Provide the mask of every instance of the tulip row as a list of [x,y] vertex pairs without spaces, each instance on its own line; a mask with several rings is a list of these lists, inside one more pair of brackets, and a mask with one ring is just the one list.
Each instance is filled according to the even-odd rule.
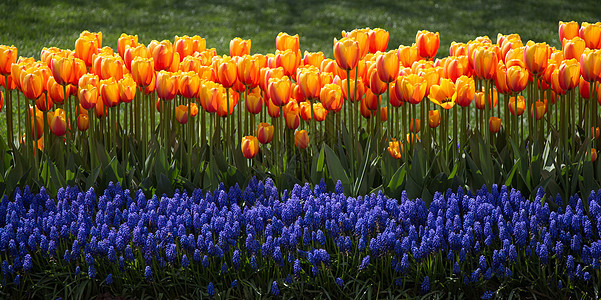
[[576,194],[564,204],[559,196],[554,199],[539,189],[533,202],[521,196],[519,191],[493,185],[491,193],[484,187],[474,195],[461,189],[444,195],[437,193],[429,206],[421,200],[411,200],[404,194],[399,201],[380,194],[346,198],[338,181],[335,193],[327,192],[323,183],[313,189],[307,184],[279,194],[270,179],[264,182],[253,179],[243,191],[237,185],[227,190],[222,185],[212,193],[196,190],[190,195],[178,192],[172,197],[146,198],[141,191],[133,192],[112,184],[98,197],[92,188],[85,193],[71,187],[59,191],[56,200],[49,197],[44,190],[35,195],[27,188],[0,202],[0,248],[2,270],[0,293],[16,298],[48,296],[71,298],[75,296],[66,289],[56,290],[57,282],[72,282],[93,292],[108,291],[114,295],[160,293],[174,298],[186,294],[199,296],[280,294],[298,297],[325,293],[338,298],[356,296],[358,290],[378,286],[378,290],[371,290],[378,298],[392,292],[411,297],[433,291],[438,294],[464,294],[470,297],[507,297],[517,291],[536,291],[537,296],[548,297],[552,295],[593,297],[599,282],[601,207],[601,193],[592,193],[584,203]]
[[[558,132],[560,153],[573,153],[578,145],[588,138],[597,142],[599,129],[596,100],[601,103],[601,23],[559,22],[559,33],[562,49],[530,41],[524,45],[518,34],[498,35],[495,44],[486,36],[464,43],[451,43],[449,57],[435,59],[439,46],[439,34],[426,31],[417,32],[415,44],[388,50],[388,32],[382,29],[358,29],[342,33],[342,39],[333,41],[334,59],[326,58],[321,52],[300,54],[299,37],[281,33],[276,37],[276,53],[250,55],[251,41],[237,38],[230,42],[230,55],[219,56],[214,49],[207,49],[205,40],[200,37],[176,36],[174,41],[152,41],[147,46],[138,42],[138,36],[124,34],[119,38],[116,51],[102,44],[102,33],[82,32],[75,43],[75,50],[43,48],[38,62],[31,58],[17,58],[17,47],[0,45],[0,78],[5,91],[7,130],[9,145],[14,148],[15,135],[30,147],[36,167],[40,159],[37,151],[57,135],[69,154],[88,139],[89,163],[94,166],[93,144],[99,141],[126,162],[131,140],[142,147],[142,157],[148,156],[147,145],[156,141],[171,155],[175,149],[182,148],[180,161],[184,165],[183,153],[192,151],[196,145],[210,144],[210,148],[222,147],[229,161],[233,163],[234,151],[240,151],[249,159],[259,154],[259,143],[269,144],[276,157],[282,157],[287,149],[308,147],[310,138],[315,146],[324,141],[332,146],[345,129],[353,140],[360,139],[359,133],[388,138],[388,151],[394,158],[401,158],[405,148],[420,142],[427,148],[440,148],[446,156],[456,154],[445,145],[466,145],[468,131],[479,131],[487,141],[502,130],[507,138],[519,143],[527,138],[543,139],[551,132]],[[32,102],[26,103],[26,113],[21,112],[20,94]],[[596,159],[595,144],[591,143],[591,159]]]

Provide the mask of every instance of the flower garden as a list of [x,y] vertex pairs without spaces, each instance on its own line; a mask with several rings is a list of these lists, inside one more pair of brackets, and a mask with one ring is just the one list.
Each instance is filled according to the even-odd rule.
[[173,39],[140,44],[137,35],[121,34],[115,48],[103,44],[102,32],[82,31],[71,49],[42,48],[39,59],[19,56],[17,46],[0,45],[0,109],[7,130],[0,137],[0,224],[1,296],[12,298],[89,298],[101,294],[155,298],[329,297],[340,298],[405,298],[462,295],[468,298],[552,297],[599,297],[601,251],[601,167],[597,160],[601,95],[601,23],[558,22],[560,48],[521,39],[518,34],[498,34],[495,39],[483,36],[449,45],[450,56],[439,58],[440,33],[417,31],[413,45],[389,45],[389,32],[381,28],[345,31],[332,42],[332,58],[321,52],[301,51],[299,36],[280,32],[275,39],[276,52],[251,54],[252,41],[236,38],[229,43],[229,54],[219,53],[200,36],[177,36]]

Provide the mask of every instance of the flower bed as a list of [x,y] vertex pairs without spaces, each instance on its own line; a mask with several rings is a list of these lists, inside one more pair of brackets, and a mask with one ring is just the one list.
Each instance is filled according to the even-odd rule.
[[83,192],[73,187],[60,190],[55,201],[44,190],[34,195],[26,188],[0,203],[0,252],[2,259],[1,293],[5,297],[21,298],[56,297],[73,298],[90,297],[106,292],[116,295],[136,295],[153,298],[186,296],[195,297],[256,297],[267,295],[303,298],[314,296],[346,298],[362,295],[375,297],[460,294],[470,298],[507,297],[514,292],[524,296],[549,297],[557,295],[595,297],[599,283],[599,261],[601,254],[598,229],[601,224],[601,193],[592,193],[585,202],[576,195],[563,205],[559,197],[551,203],[541,189],[532,201],[521,196],[519,191],[493,185],[491,193],[484,187],[474,195],[461,189],[436,195],[429,205],[420,200],[409,200],[405,194],[397,201],[380,194],[355,197],[346,197],[339,182],[334,193],[326,192],[325,185],[296,187],[280,194],[270,179],[263,182],[253,178],[244,191],[237,186],[226,190],[223,185],[213,192],[194,191],[191,196],[177,191],[174,196],[146,198],[141,191],[133,192],[112,184],[98,197],[93,189]]

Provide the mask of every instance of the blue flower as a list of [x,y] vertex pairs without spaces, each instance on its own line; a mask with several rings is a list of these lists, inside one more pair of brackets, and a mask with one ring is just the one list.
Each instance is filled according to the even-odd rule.
[[207,289],[207,293],[209,296],[209,297],[213,298],[215,294],[215,291],[214,286],[212,282],[211,281],[208,285]]
[[363,270],[364,269],[369,265],[370,261],[370,257],[368,254],[367,256],[363,258],[361,263],[359,267],[359,271]]
[[95,271],[94,265],[89,265],[88,272],[88,276],[91,278],[95,278],[97,274],[96,273],[96,269]]
[[227,273],[228,269],[228,267],[226,263],[224,262],[221,268],[221,271],[220,271],[222,275]]
[[202,264],[201,262],[203,268],[208,268],[210,264],[208,259],[207,255],[204,255],[202,262]]
[[427,276],[425,276],[421,284],[420,289],[420,290],[422,294],[426,294],[429,291],[430,287],[429,277]]
[[113,279],[112,274],[109,273],[106,278],[105,281],[107,285],[112,285],[113,281]]
[[237,288],[238,286],[238,280],[236,279],[231,282],[231,287],[233,288]]
[[487,291],[482,295],[481,299],[486,299],[484,300],[492,299],[494,295],[494,292],[489,290]]
[[150,266],[147,266],[146,265],[144,274],[145,280],[151,282],[153,280],[153,276],[152,271]]
[[81,271],[80,266],[76,266],[74,273],[74,276],[76,276],[80,275]]
[[295,278],[296,277],[299,278],[301,274],[301,267],[300,260],[298,259],[296,259],[294,263],[293,269]]
[[280,292],[278,286],[277,281],[273,281],[271,287],[271,294],[275,296],[276,297],[278,297]]
[[20,275],[16,275],[14,279],[14,283],[16,287],[17,286],[18,287],[19,286],[21,281],[20,279]]
[[24,258],[23,264],[23,268],[25,272],[30,272],[33,267],[33,263],[30,254],[26,254]]
[[344,283],[344,281],[339,277],[335,279],[336,284],[340,287],[343,287]]
[[455,262],[453,268],[453,270],[454,274],[459,275],[460,275],[461,271],[460,267],[458,263],[459,262]]
[[251,257],[250,264],[251,268],[253,271],[257,271],[258,269],[256,257],[254,255]]
[[181,261],[181,267],[185,269],[189,267],[190,266],[189,261],[186,254],[183,254]]
[[284,280],[285,283],[289,285],[293,284],[293,278],[291,274],[289,273]]

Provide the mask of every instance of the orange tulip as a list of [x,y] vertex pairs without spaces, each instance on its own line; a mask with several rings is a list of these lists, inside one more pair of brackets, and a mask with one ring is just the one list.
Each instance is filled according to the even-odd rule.
[[320,100],[322,104],[326,109],[330,111],[339,112],[342,108],[343,101],[342,94],[342,90],[340,86],[336,84],[327,84],[320,90]]
[[582,78],[584,77],[580,77],[579,83],[578,85],[578,89],[581,97],[585,99],[590,99],[590,83]]
[[104,106],[111,107],[118,106],[120,99],[119,88],[119,84],[112,78],[100,81],[100,95],[103,101]]
[[592,51],[586,49],[580,57],[580,68],[581,74],[584,79],[589,82],[596,81],[601,81],[601,50],[596,50]]
[[568,22],[559,21],[559,41],[562,42],[565,40],[570,40],[579,35],[579,27],[578,23],[574,21]]
[[[483,91],[476,91],[474,95],[474,101],[476,105],[476,108],[481,110],[486,108],[485,97],[484,98],[485,95]],[[498,95],[497,91],[493,89],[492,96],[492,98],[490,93],[488,96],[488,101],[489,109],[492,108],[496,107],[498,102]]]
[[445,59],[445,62],[443,67],[445,72],[445,77],[450,79],[454,82],[460,77],[464,75],[470,76],[471,71],[469,64],[469,60],[467,56],[463,56],[459,57],[449,57]]
[[299,127],[300,123],[300,109],[297,103],[293,101],[290,101],[289,103],[285,105],[283,109],[284,115],[285,120],[287,128],[294,130]]
[[394,137],[390,143],[389,141],[388,151],[391,156],[396,159],[400,159],[402,157],[401,153],[403,152],[403,145],[399,143]]
[[[191,55],[195,52],[194,45],[194,39],[186,35],[185,35],[181,37],[175,35],[174,46],[175,52],[179,53],[180,58],[185,58]],[[206,47],[206,43],[205,41],[205,45]]]
[[204,110],[210,113],[215,113],[218,107],[218,103],[220,103],[222,97],[225,97],[225,92],[224,88],[220,84],[210,81],[203,81],[199,89],[198,96],[200,103]]
[[369,77],[369,87],[374,94],[380,95],[387,91],[387,85],[385,82],[381,81],[378,74],[377,69],[374,64],[368,71]]
[[[517,115],[519,116],[523,114],[525,109],[525,101],[524,97],[520,95],[520,96],[517,97]],[[509,109],[511,114],[516,116],[516,97],[511,97],[508,102]]]
[[323,52],[311,52],[305,51],[303,61],[305,65],[311,65],[319,68],[320,67],[322,62],[325,58]]
[[178,123],[182,124],[186,124],[188,121],[188,106],[186,105],[180,105],[176,107],[175,112],[175,117]]
[[381,28],[377,28],[369,31],[368,32],[369,53],[375,53],[379,51],[381,52],[385,52],[387,48],[389,40],[389,32]]
[[518,66],[513,66],[508,68],[506,77],[507,87],[511,92],[516,93],[523,91],[525,89],[528,82],[528,71]]
[[261,93],[257,89],[247,95],[246,104],[247,111],[253,114],[257,114],[261,111],[263,103],[263,100],[261,96]]
[[429,60],[436,56],[439,47],[440,41],[440,37],[438,32],[434,33],[425,30],[421,30],[416,35],[416,44],[418,51],[418,55],[425,58]]
[[499,132],[500,131],[501,123],[501,119],[493,116],[489,118],[489,131],[494,134]]
[[578,85],[580,77],[580,65],[576,59],[567,60],[563,61],[559,68],[558,78],[560,86],[563,90],[569,90],[574,88]]
[[459,106],[466,107],[470,105],[475,94],[475,86],[474,79],[470,77],[463,75],[455,81],[456,93],[452,96],[456,99],[454,100]]
[[88,115],[84,114],[79,114],[77,118],[77,126],[79,131],[85,131],[89,129],[89,120]]
[[41,69],[33,67],[31,67],[26,70],[24,70],[20,73],[20,77],[21,87],[23,93],[28,99],[33,100],[39,98],[42,93],[45,89],[45,83]]
[[358,102],[360,103],[360,112],[363,117],[367,119],[372,118],[370,117],[375,116],[375,111],[377,107],[377,103],[379,103],[379,97],[372,92],[370,91],[372,90],[367,89],[366,92],[365,97],[362,101]]
[[273,138],[275,130],[273,125],[267,124],[269,123],[262,123],[264,122],[260,123],[259,124],[256,131],[256,135],[259,142],[263,144],[266,144],[270,143]]
[[241,145],[241,149],[243,154],[245,158],[250,159],[256,156],[258,152],[259,148],[259,143],[257,137],[253,136],[246,136],[242,138]]
[[414,46],[399,46],[398,51],[397,49],[397,54],[399,58],[399,62],[405,67],[411,67],[414,62],[419,60],[420,58],[418,54],[417,48]]
[[0,91],[0,112],[1,112],[4,105],[4,95],[2,91]]
[[416,133],[420,131],[421,129],[421,120],[419,119],[411,119],[410,122],[410,132]]
[[401,101],[408,102],[412,104],[416,104],[420,103],[426,94],[427,86],[427,81],[422,77],[418,75],[414,74],[409,74],[411,75],[397,77],[394,87],[394,91],[396,95]]
[[235,61],[229,57],[224,56],[220,61],[217,61],[216,75],[217,81],[225,87],[225,88],[229,88],[233,86],[237,80],[237,66]]
[[549,53],[548,48],[549,46],[545,43],[536,43],[532,45],[526,45],[524,49],[524,60],[526,67],[531,74],[538,75],[544,71],[548,63]]
[[291,76],[295,74],[298,66],[300,62],[300,58],[299,53],[288,49],[284,51],[277,51],[275,57],[276,67],[282,67],[284,71],[284,75]]
[[78,93],[78,97],[81,105],[82,105],[84,109],[88,110],[94,107],[95,107],[98,97],[98,90],[96,86],[89,84],[84,86],[80,86]]
[[318,71],[308,70],[310,71],[303,71],[298,73],[297,78],[299,86],[305,98],[310,99],[315,99],[319,97],[321,86],[321,79]]
[[[229,102],[227,96],[225,93],[221,93],[222,97],[221,97],[217,100],[219,100],[217,110],[217,115],[221,117],[226,117],[229,115],[233,114],[234,109],[237,104],[239,99],[238,97],[238,93],[230,93]],[[229,107],[228,108],[228,103],[229,103]]]
[[279,107],[287,104],[291,96],[292,87],[290,81],[287,76],[280,78],[273,78],[269,80],[268,93],[270,98],[273,102],[273,104]]
[[244,40],[238,37],[236,37],[230,41],[229,47],[230,51],[230,56],[234,57],[235,56],[239,56],[250,55],[251,44],[251,40]]
[[[55,81],[54,77],[50,77],[48,81],[47,82],[46,88],[49,97],[53,103],[61,104],[64,102],[65,96],[63,86],[62,86]],[[68,88],[67,91],[69,90]]]
[[5,75],[3,76],[10,75],[11,73],[11,67],[13,63],[16,63],[17,55],[18,51],[16,47],[14,46],[10,46],[0,45],[0,75]]
[[124,58],[126,47],[130,47],[134,48],[138,46],[138,35],[128,35],[124,33],[123,32],[119,38],[118,37],[117,45],[119,55],[123,58]]
[[557,68],[555,68],[552,73],[551,77],[552,77],[551,87],[554,92],[558,95],[562,95],[566,94],[566,90],[561,87],[559,76],[559,69]]
[[328,113],[328,110],[324,108],[323,104],[319,102],[313,104],[313,111],[314,115],[313,116],[315,121],[319,122],[323,122],[326,118]]
[[473,56],[473,66],[475,75],[480,78],[489,80],[494,78],[497,69],[498,61],[498,57],[493,48],[487,47],[480,47],[475,50]]
[[334,40],[334,45],[333,49],[335,60],[337,64],[341,69],[345,70],[349,70],[354,69],[357,65],[359,61],[360,57],[360,53],[359,44],[355,41],[351,39],[347,38],[343,38],[340,40]]
[[535,108],[534,105],[531,105],[531,111],[533,116],[535,116],[536,120],[538,120],[542,119],[546,111],[546,104],[543,102],[539,100],[535,102]]
[[39,110],[36,110],[36,115],[34,119],[33,114],[33,108],[29,106],[30,121],[31,119],[29,128],[31,136],[34,136],[34,129],[33,124],[35,118],[35,127],[36,125],[35,131],[36,135],[33,139],[38,140],[43,136],[44,126],[43,112]]
[[584,51],[586,47],[585,41],[582,38],[578,37],[574,37],[573,39],[569,40],[563,41],[563,48],[564,58],[567,59],[571,59],[575,58],[575,59],[579,60]]
[[[351,78],[350,83],[350,101],[353,102],[361,101],[362,98],[365,93],[365,86],[360,78],[359,77],[356,83]],[[343,96],[345,100],[349,101],[349,98],[347,94],[348,92],[346,88],[342,88]],[[347,87],[348,85],[347,80],[349,79],[345,79],[341,81],[341,87]]]
[[586,41],[586,47],[592,49],[597,49],[601,48],[601,21],[593,24],[587,22],[583,22],[579,30],[579,36]]
[[390,51],[380,55],[376,59],[376,66],[378,75],[381,81],[389,83],[393,81],[397,78],[399,70],[399,60],[396,51]]
[[300,149],[306,149],[309,143],[309,139],[308,134],[306,131],[307,130],[299,130],[301,131],[296,131],[294,137],[296,147]]
[[167,70],[170,68],[174,60],[174,54],[172,42],[168,40],[163,40],[151,49],[149,44],[148,50],[152,51],[149,56],[152,56],[154,62],[154,66],[156,71]]
[[440,122],[440,112],[437,110],[430,110],[428,113],[428,118],[429,116],[428,123],[429,127],[431,128],[435,128],[439,126]]
[[79,35],[81,36],[76,40],[75,45],[75,57],[79,58],[85,62],[86,66],[91,66],[93,62],[93,56],[98,53],[98,49],[102,46],[98,44],[98,40],[94,37],[87,36],[83,36]]
[[[147,50],[145,45],[141,44],[135,47],[126,47],[123,58],[126,67],[131,73],[132,69],[131,66],[133,61],[136,57],[147,58],[148,58],[148,55]],[[154,64],[152,67],[154,71]]]
[[38,110],[43,111],[49,111],[54,105],[54,103],[52,99],[49,95],[49,93],[43,93],[35,102],[35,104]]
[[196,73],[192,72],[182,73],[178,80],[179,93],[186,98],[194,98],[197,94],[200,87],[200,77]]
[[591,158],[592,162],[595,162],[597,158],[597,150],[594,148],[592,148],[591,151]]
[[101,73],[99,74],[101,79],[107,79],[112,77],[117,81],[121,80],[123,77],[124,64],[120,57],[116,56],[108,56],[101,60]]
[[251,56],[246,55],[237,60],[237,76],[241,83],[252,88],[253,88],[259,85],[260,75],[260,69],[257,61]]
[[157,73],[156,82],[156,90],[157,96],[163,100],[169,100],[173,99],[177,95],[178,89],[178,81],[177,74],[166,71],[161,71]]
[[358,42],[360,51],[360,58],[364,58],[367,54],[369,50],[370,42],[369,38],[370,38],[369,34],[370,30],[366,28],[367,29],[355,29],[350,32],[342,31],[342,37],[346,37],[354,40]]
[[53,112],[49,112],[48,115],[48,119],[50,130],[54,135],[59,136],[63,136],[66,132],[67,130],[66,115],[65,111],[59,108]]
[[280,32],[276,38],[276,49],[280,51],[290,50],[297,53],[299,52],[299,38],[298,34],[291,36],[286,33]]
[[151,58],[135,57],[131,64],[131,72],[133,80],[139,85],[137,86],[145,87],[150,85],[155,79],[155,75],[153,59]]
[[429,100],[445,109],[451,109],[455,104],[455,99],[454,95],[455,93],[455,86],[452,81],[446,78],[442,78],[439,85],[434,85],[430,88],[430,92],[428,96]]
[[118,82],[119,83],[119,87],[120,101],[124,103],[129,103],[134,99],[136,92],[136,88],[137,88],[136,84],[132,78],[131,76],[127,76]]

